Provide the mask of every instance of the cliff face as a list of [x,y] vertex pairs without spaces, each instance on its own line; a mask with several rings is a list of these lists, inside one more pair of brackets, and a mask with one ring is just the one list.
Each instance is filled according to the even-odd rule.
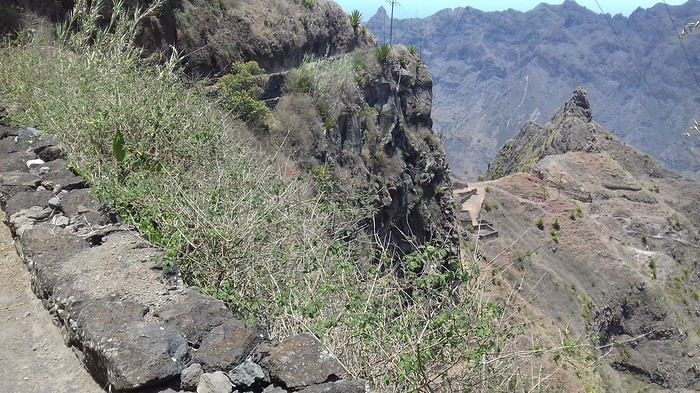
[[[162,7],[158,18],[145,24],[142,34],[141,43],[149,52],[168,51],[171,45],[183,55],[188,69],[197,76],[226,72],[232,63],[251,60],[255,60],[268,71],[273,72],[290,68],[300,64],[305,55],[316,56],[337,55],[371,43],[371,36],[353,30],[347,16],[335,2],[327,0],[301,1],[274,0],[263,2],[248,0],[222,0],[218,1],[194,0],[167,0]],[[73,1],[55,1],[35,0],[27,2],[11,0],[24,10],[47,18],[53,22],[60,21],[73,6]],[[126,3],[133,5],[147,5],[151,0],[131,0]]]
[[[431,114],[432,102],[432,77],[427,67],[417,58],[404,49],[398,47],[397,51],[365,87],[362,92],[366,105],[377,110],[376,125],[380,136],[374,142],[375,155],[364,164],[372,183],[378,186],[379,196],[375,202],[379,208],[375,220],[379,224],[378,231],[381,238],[388,239],[404,252],[410,252],[418,245],[434,243],[446,246],[452,253],[456,252],[457,242],[451,192],[452,187],[446,158],[440,141],[433,131]],[[362,131],[360,127],[351,127],[346,131],[340,134],[359,136]],[[385,168],[391,160],[401,169],[399,173],[393,174]],[[358,125],[357,121],[349,124]]]
[[[648,156],[629,146],[592,120],[592,111],[584,91],[579,88],[546,126],[528,123],[491,164],[490,174],[494,177],[504,176],[488,183],[490,189],[485,202],[490,208],[481,215],[500,231],[500,238],[483,241],[480,247],[488,260],[495,257],[514,284],[520,284],[524,296],[532,301],[537,313],[559,322],[560,328],[599,348],[593,355],[605,359],[594,369],[601,381],[604,392],[697,390],[700,386],[700,374],[694,358],[700,346],[700,322],[697,311],[700,306],[700,269],[696,262],[700,256],[699,207],[700,185],[665,169]],[[498,258],[499,253],[512,243],[516,245]]]
[[[558,108],[576,86],[585,85],[591,98],[597,104],[596,119],[624,141],[645,151],[674,171],[693,176],[700,171],[700,140],[688,140],[682,136],[700,114],[699,108],[700,92],[694,74],[700,75],[700,35],[688,36],[684,41],[692,66],[688,64],[663,4],[633,12],[629,17],[598,14],[569,0],[560,5],[543,4],[528,12],[510,10],[501,12],[483,12],[470,7],[445,10],[424,19],[394,20],[394,42],[418,47],[435,76],[435,100],[434,117],[437,130],[445,135],[444,140],[451,168],[457,177],[474,179],[485,171],[489,161],[506,141],[515,136],[522,125],[529,121],[541,122]],[[677,28],[700,17],[700,2],[692,0],[681,6],[668,6]],[[380,40],[389,37],[389,19],[383,11],[367,22],[370,29]],[[605,18],[609,19],[620,36],[619,41]],[[638,63],[642,77],[633,63]]]
[[[276,112],[279,123],[272,132],[285,133],[295,121],[281,119],[296,119],[300,111],[319,111],[318,120],[307,119],[299,129],[311,128],[310,135],[288,139],[300,139],[299,143],[292,142],[292,147],[301,161],[329,168],[338,187],[336,199],[349,200],[371,212],[363,226],[375,232],[380,243],[401,254],[409,253],[426,244],[442,245],[453,255],[457,254],[457,242],[448,166],[440,140],[431,128],[432,76],[425,64],[403,47],[395,47],[382,62],[377,59],[376,50],[362,50],[337,59],[322,60],[312,68],[301,68],[296,77],[292,75],[291,91],[280,99]],[[330,77],[340,79],[345,75],[348,81],[340,91],[332,90],[325,95],[312,88],[302,95],[294,88],[301,83],[296,79],[323,72],[324,68],[335,70],[321,77],[324,87]],[[305,104],[309,95],[314,98],[317,105]],[[316,98],[319,94],[329,98],[319,103]],[[330,104],[328,99],[342,103]]]

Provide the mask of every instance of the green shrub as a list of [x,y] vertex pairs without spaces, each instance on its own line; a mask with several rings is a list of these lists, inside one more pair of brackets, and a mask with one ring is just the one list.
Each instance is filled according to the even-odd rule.
[[237,63],[233,65],[230,73],[222,77],[217,84],[219,88],[218,92],[222,106],[256,129],[267,130],[267,121],[270,117],[270,112],[265,103],[257,99],[263,94],[268,81],[268,76],[262,68],[254,61],[243,63]]
[[388,44],[384,44],[376,48],[376,57],[379,62],[383,64],[387,63],[391,49],[391,48]]
[[409,53],[414,56],[417,56],[418,54],[418,50],[416,46],[409,46],[408,49]]
[[544,220],[543,218],[539,218],[536,223],[537,228],[541,230],[544,230]]
[[560,238],[559,240],[558,232],[554,229],[553,228],[550,232],[550,235],[552,239],[555,243],[559,243]]
[[553,229],[557,231],[559,231],[561,228],[561,224],[559,219],[557,218],[556,218],[553,223],[552,226]]
[[360,26],[361,22],[362,15],[360,11],[356,10],[353,10],[349,16],[350,23],[353,30],[357,32],[358,27]]
[[649,258],[648,261],[648,266],[650,270],[650,275],[652,279],[656,280],[657,278],[657,263],[655,259],[653,258]]
[[332,60],[326,59],[315,60],[310,58],[305,59],[302,65],[288,74],[286,81],[286,87],[287,91],[307,94],[312,97],[316,107],[322,114],[325,120],[336,120],[346,108],[353,107],[359,93],[359,87],[356,80],[352,55],[346,55]]
[[316,1],[314,0],[303,0],[303,4],[306,8],[311,9],[313,9],[316,5]]
[[266,88],[269,78],[265,71],[254,61],[250,61],[243,63],[236,63],[232,65],[230,73],[223,76],[219,82],[219,86],[225,96],[227,92],[237,92],[241,91],[256,99],[260,98]]

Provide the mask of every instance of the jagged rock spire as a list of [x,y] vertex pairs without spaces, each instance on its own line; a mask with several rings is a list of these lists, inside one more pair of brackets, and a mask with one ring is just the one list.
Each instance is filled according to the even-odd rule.
[[567,102],[557,113],[554,117],[555,119],[564,116],[575,116],[584,119],[589,123],[592,119],[592,112],[585,88],[581,87],[577,87]]

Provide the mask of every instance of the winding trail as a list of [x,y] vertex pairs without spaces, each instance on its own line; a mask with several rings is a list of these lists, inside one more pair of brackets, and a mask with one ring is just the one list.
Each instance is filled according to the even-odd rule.
[[53,324],[52,318],[39,299],[35,296],[30,287],[30,277],[22,261],[16,253],[11,235],[7,227],[0,223],[0,392],[9,393],[71,393],[75,392],[88,393],[104,392],[90,376],[70,349],[65,346],[59,328]]

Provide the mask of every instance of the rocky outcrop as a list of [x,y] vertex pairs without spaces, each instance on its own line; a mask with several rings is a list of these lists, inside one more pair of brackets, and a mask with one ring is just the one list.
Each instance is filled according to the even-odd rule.
[[412,252],[422,245],[433,244],[443,247],[453,256],[457,253],[457,237],[451,191],[452,187],[448,167],[439,137],[432,129],[432,76],[426,65],[404,47],[394,47],[384,61],[378,61],[374,51],[352,54],[359,58],[355,78],[362,80],[355,95],[340,113],[332,128],[321,135],[312,154],[322,163],[335,169],[341,189],[341,198],[364,196],[356,203],[371,210],[375,213],[363,226],[371,229],[384,244],[400,255]]
[[589,356],[601,357],[601,367],[593,371],[602,382],[598,389],[614,392],[641,391],[695,391],[700,389],[700,374],[695,356],[700,348],[699,316],[700,298],[700,269],[696,262],[700,256],[700,229],[697,224],[700,185],[665,169],[648,156],[628,146],[592,120],[593,115],[584,91],[579,88],[545,127],[529,123],[516,138],[507,144],[492,164],[492,176],[506,175],[489,182],[482,217],[499,229],[499,238],[482,240],[478,246],[486,259],[505,269],[508,278],[532,304],[534,315],[544,315],[568,334],[583,337],[597,348]]
[[[345,374],[339,362],[312,336],[291,337],[279,343],[269,342],[263,328],[247,326],[233,316],[224,304],[185,285],[176,273],[166,271],[162,251],[152,246],[137,233],[120,224],[105,205],[91,195],[85,181],[66,168],[55,138],[44,136],[34,129],[14,130],[0,125],[0,198],[7,216],[7,222],[17,238],[16,245],[30,272],[33,290],[54,317],[63,334],[66,345],[70,346],[96,380],[111,391],[139,391],[151,387],[230,393],[235,388],[242,392],[276,389],[281,392],[306,388],[327,389],[327,382],[339,381]],[[245,359],[258,358],[258,365]],[[359,380],[351,386],[365,386]]]
[[530,122],[526,124],[515,138],[506,142],[502,150],[490,164],[487,173],[487,178],[494,179],[518,172],[526,172],[541,159],[549,155],[580,151],[594,152],[600,150],[597,141],[596,127],[592,121],[592,115],[586,92],[583,88],[577,88],[563,107],[557,111],[550,122],[543,126]]

